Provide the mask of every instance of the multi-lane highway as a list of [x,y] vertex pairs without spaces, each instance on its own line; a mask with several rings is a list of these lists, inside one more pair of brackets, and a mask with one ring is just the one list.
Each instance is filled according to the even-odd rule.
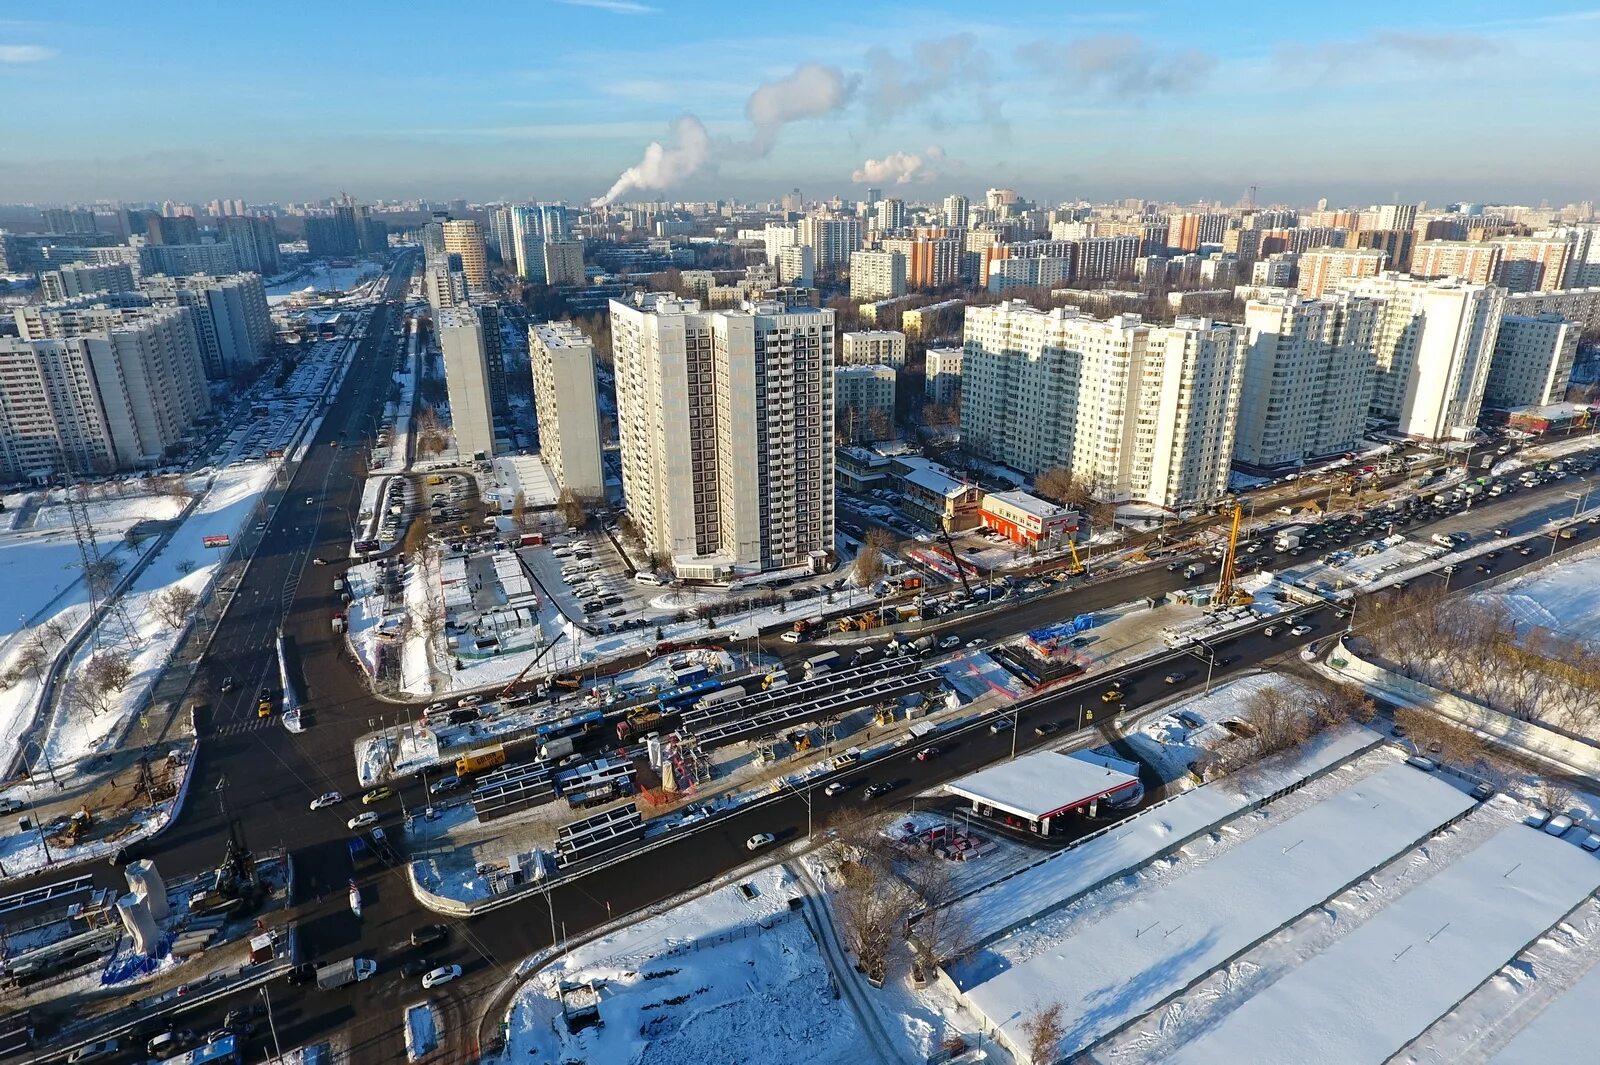
[[[173,827],[149,846],[163,869],[175,875],[209,866],[220,858],[229,818],[236,818],[249,845],[292,851],[301,942],[306,957],[326,961],[357,954],[378,959],[380,975],[354,989],[329,992],[278,985],[272,990],[278,1036],[285,1047],[341,1034],[357,1063],[401,1060],[400,1008],[422,996],[417,980],[399,976],[400,964],[424,954],[432,961],[465,965],[465,978],[431,994],[450,1012],[451,1054],[465,1055],[476,1035],[476,1016],[519,961],[558,937],[576,935],[609,919],[690,889],[751,858],[743,842],[758,831],[792,841],[842,806],[861,805],[861,788],[828,798],[819,787],[724,816],[640,857],[467,922],[449,921],[451,934],[443,946],[410,948],[407,936],[421,922],[441,920],[418,909],[398,868],[362,871],[363,916],[350,914],[344,889],[352,874],[344,821],[362,808],[354,791],[352,742],[393,706],[376,699],[329,621],[338,601],[332,583],[343,567],[310,565],[310,558],[344,559],[361,494],[364,453],[358,446],[389,388],[396,357],[391,332],[410,266],[397,267],[350,370],[217,630],[204,670],[212,692],[231,676],[237,689],[215,700],[204,725],[191,799]],[[1194,583],[1160,567],[947,621],[965,637],[1002,638],[1020,630]],[[930,762],[914,762],[911,747],[874,761],[850,776],[856,783],[893,782],[899,785],[881,803],[905,803],[915,792],[1009,754],[1013,738],[978,727],[945,742],[946,753]],[[292,645],[309,728],[298,735],[255,715],[255,697],[262,684],[275,682],[274,640],[281,626]],[[1549,486],[1530,513],[1529,496],[1492,502],[1446,520],[1440,527],[1478,532],[1501,526],[1521,532],[1572,510],[1569,494]],[[1043,721],[1063,721],[1067,728],[1048,742],[1061,743],[1079,721],[1079,706],[1103,711],[1098,695],[1107,678],[1095,676],[1022,705],[1017,740],[1019,752],[1044,743],[1032,730]],[[1205,682],[1205,664],[1191,656],[1184,667],[1157,661],[1126,672],[1128,716],[1147,704]],[[1289,652],[1293,645],[1260,635],[1259,627],[1217,643],[1215,680]],[[1342,626],[1329,609],[1307,611],[1314,630],[1309,639],[1326,638]],[[310,811],[309,800],[329,790],[345,791],[346,803],[332,810]],[[1454,576],[1452,588],[1466,587],[1487,575],[1468,568]],[[399,798],[375,805],[395,825]],[[1183,684],[1168,687],[1161,678],[1176,668],[1187,674]],[[406,784],[408,805],[421,805],[418,784]],[[1502,568],[1537,560],[1507,555]],[[101,866],[96,878],[112,883],[115,875]],[[1564,551],[1586,540],[1556,543]]]

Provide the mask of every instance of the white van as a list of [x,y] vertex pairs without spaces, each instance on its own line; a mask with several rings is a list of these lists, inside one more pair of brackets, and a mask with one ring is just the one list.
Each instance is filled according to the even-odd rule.
[[668,582],[666,578],[654,572],[646,571],[635,573],[634,580],[639,583],[655,586],[660,586],[664,585]]

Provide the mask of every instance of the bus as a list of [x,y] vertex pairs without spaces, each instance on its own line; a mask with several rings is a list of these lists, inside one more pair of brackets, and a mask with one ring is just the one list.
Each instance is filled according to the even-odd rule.
[[604,718],[603,711],[592,710],[565,718],[543,723],[536,727],[536,734],[541,742],[562,737],[591,731],[602,723]]
[[708,677],[689,684],[667,690],[658,695],[657,702],[663,713],[685,708],[696,703],[705,695],[722,687],[724,682],[714,677]]

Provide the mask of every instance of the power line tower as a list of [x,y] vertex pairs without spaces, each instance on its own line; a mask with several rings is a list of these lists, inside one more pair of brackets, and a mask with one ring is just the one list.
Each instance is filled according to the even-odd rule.
[[93,645],[96,650],[122,643],[137,649],[139,642],[136,629],[121,598],[112,596],[109,585],[113,576],[99,548],[82,485],[68,474],[64,460],[62,464],[65,500],[79,552],[91,608],[91,617],[102,607],[102,591],[106,598],[106,614],[92,632]]

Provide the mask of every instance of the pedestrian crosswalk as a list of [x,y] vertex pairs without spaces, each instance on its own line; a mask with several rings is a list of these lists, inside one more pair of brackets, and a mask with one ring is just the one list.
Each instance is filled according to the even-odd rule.
[[216,726],[212,733],[217,736],[232,736],[265,729],[272,727],[276,723],[274,718],[252,718]]

